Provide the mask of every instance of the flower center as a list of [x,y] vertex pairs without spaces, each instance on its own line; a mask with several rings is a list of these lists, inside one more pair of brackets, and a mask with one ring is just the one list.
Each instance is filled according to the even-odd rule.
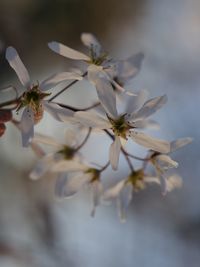
[[91,177],[90,183],[92,183],[96,181],[99,181],[100,179],[100,171],[94,168],[90,168],[85,172],[87,173],[91,173],[92,175],[92,179]]
[[64,157],[64,159],[69,160],[73,158],[75,153],[75,150],[72,148],[68,146],[64,146],[63,149],[62,149],[59,151],[57,152],[63,155]]
[[129,124],[127,122],[125,118],[126,114],[124,114],[122,115],[116,119],[113,119],[109,117],[108,118],[112,126],[112,129],[115,135],[121,136],[122,138],[127,139],[126,137],[127,131],[131,128]]
[[141,169],[137,171],[134,171],[130,174],[128,178],[127,183],[131,183],[133,187],[134,190],[137,191],[143,189],[144,189],[145,185],[144,180],[144,173],[142,169]]

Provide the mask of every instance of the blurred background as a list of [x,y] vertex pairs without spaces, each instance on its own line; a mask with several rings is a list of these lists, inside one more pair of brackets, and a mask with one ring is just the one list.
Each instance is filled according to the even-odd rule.
[[[163,197],[159,187],[154,186],[134,195],[132,203],[128,210],[128,220],[124,225],[118,221],[115,205],[98,207],[95,218],[90,218],[91,196],[85,189],[72,199],[61,201],[54,200],[55,177],[49,175],[36,182],[30,181],[28,175],[37,160],[31,149],[22,149],[20,135],[13,125],[7,124],[7,132],[0,140],[0,266],[5,267],[19,266],[36,267],[60,267],[69,266],[100,267],[121,266],[176,267],[199,266],[200,262],[200,153],[200,129],[199,125],[200,77],[200,1],[196,0],[126,0],[122,1],[72,0],[0,0],[0,88],[12,84],[20,89],[20,84],[14,72],[5,60],[5,48],[11,44],[17,49],[33,80],[43,80],[53,73],[77,67],[76,63],[54,54],[47,46],[47,42],[55,40],[84,52],[85,48],[81,44],[79,35],[83,32],[91,32],[95,34],[109,53],[115,58],[122,59],[139,52],[143,52],[145,56],[141,71],[128,87],[133,90],[148,89],[152,97],[167,93],[169,101],[167,105],[154,116],[161,125],[161,130],[152,134],[170,140],[191,135],[195,141],[172,155],[180,164],[177,171],[183,178],[183,188],[175,191]],[[57,99],[64,103],[77,106],[88,106],[96,97],[96,92],[86,81],[73,87]],[[84,151],[87,158],[103,165],[107,160],[110,141],[106,136],[93,135]],[[60,138],[63,134],[63,125],[52,120],[49,116],[45,115],[43,122],[36,127],[38,131]],[[103,181],[108,186],[125,177],[128,172],[126,163],[121,159],[120,170],[117,175],[108,168]],[[141,154],[140,147],[135,147],[134,154]]]

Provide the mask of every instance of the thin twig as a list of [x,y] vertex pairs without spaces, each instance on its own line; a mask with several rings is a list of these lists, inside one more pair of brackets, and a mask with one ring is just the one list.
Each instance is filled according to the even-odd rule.
[[92,131],[92,128],[90,127],[86,136],[82,143],[74,150],[76,151],[80,150],[86,143],[89,138]]
[[86,111],[96,107],[100,105],[100,102],[97,102],[90,106],[85,108],[78,108],[68,105],[56,102],[52,102],[60,106],[61,107],[68,109],[69,109],[75,112],[80,111]]
[[[51,102],[53,100],[65,91],[78,82],[80,80],[75,80],[70,83],[60,91],[53,96],[47,101]],[[87,73],[88,72],[83,73],[82,77],[84,77],[88,74]]]
[[100,170],[100,172],[102,172],[110,165],[110,161],[108,161]]

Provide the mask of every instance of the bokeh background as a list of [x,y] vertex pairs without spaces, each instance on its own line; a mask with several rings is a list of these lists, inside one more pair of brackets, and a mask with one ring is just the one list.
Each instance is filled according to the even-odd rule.
[[[36,267],[60,267],[64,266],[105,267],[116,266],[165,267],[198,267],[200,263],[200,141],[199,103],[200,99],[200,0],[126,0],[122,1],[72,0],[0,0],[0,88],[12,84],[20,88],[16,75],[5,60],[5,48],[10,45],[16,48],[29,71],[33,80],[41,80],[54,73],[76,67],[75,62],[62,58],[48,49],[47,42],[54,40],[61,42],[85,52],[80,40],[81,32],[93,32],[113,57],[121,59],[138,52],[144,52],[145,57],[140,74],[128,86],[135,90],[149,89],[151,97],[167,93],[169,99],[168,104],[154,116],[161,123],[161,131],[154,133],[154,135],[171,140],[189,135],[194,138],[194,143],[173,154],[175,159],[181,163],[177,171],[183,178],[184,184],[182,189],[174,191],[165,197],[161,195],[160,188],[152,186],[134,196],[132,203],[128,210],[128,220],[124,225],[118,221],[115,205],[99,207],[95,218],[90,218],[91,199],[86,189],[75,197],[61,202],[54,199],[54,190],[55,178],[50,175],[36,182],[30,181],[28,174],[36,161],[36,157],[31,150],[21,148],[20,135],[13,125],[7,125],[7,133],[0,141],[0,266],[5,267],[17,266]],[[87,106],[96,98],[95,90],[86,82],[73,87],[57,99],[65,103],[78,106]],[[94,135],[84,150],[87,158],[102,164],[106,162],[110,141],[107,137]],[[59,138],[63,135],[63,126],[46,115],[43,122],[37,126],[37,130]],[[108,169],[104,183],[110,186],[126,175],[128,171],[126,163],[121,160],[120,170],[117,175]],[[139,147],[135,147],[135,153],[141,153]]]

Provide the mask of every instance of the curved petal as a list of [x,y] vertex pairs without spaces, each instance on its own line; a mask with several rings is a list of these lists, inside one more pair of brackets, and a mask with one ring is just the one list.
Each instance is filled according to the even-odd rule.
[[80,128],[79,130],[77,126],[77,129],[68,128],[65,132],[65,144],[71,147],[75,146],[77,144],[78,140],[78,133],[80,133]]
[[40,84],[40,88],[43,92],[44,91],[48,90],[56,86],[60,83],[67,80],[81,80],[83,79],[82,75],[76,73],[68,72],[63,72],[61,73],[55,74],[51,76],[42,82]]
[[139,119],[146,118],[150,116],[162,107],[167,101],[167,97],[165,94],[164,96],[158,97],[151,99],[144,103],[143,107],[135,113],[132,113],[130,117],[130,121],[132,120],[134,121]]
[[6,58],[8,61],[11,67],[13,68],[17,75],[19,79],[22,84],[23,85],[27,88],[29,87],[30,83],[30,78],[28,72],[20,58],[15,48],[11,47],[8,47],[6,50]]
[[131,114],[140,108],[141,108],[141,107],[147,99],[149,95],[149,92],[146,90],[141,90],[135,94],[137,95],[135,96],[131,96],[127,97],[126,113]]
[[95,216],[96,208],[98,205],[99,207],[101,197],[103,192],[103,187],[101,182],[99,181],[96,181],[92,182],[91,186],[92,186],[93,202],[93,207],[91,212],[91,216],[93,217]]
[[92,49],[92,48],[96,50],[94,51],[96,51],[98,55],[96,56],[100,55],[101,50],[101,46],[99,42],[93,34],[89,33],[82,33],[81,35],[81,39],[82,43],[90,49]]
[[75,177],[67,178],[67,177],[63,175],[59,176],[56,182],[56,193],[58,197],[62,197],[67,198],[71,197],[79,191],[83,186],[89,182],[91,178],[91,174],[81,174],[83,173],[76,175]]
[[169,150],[172,152],[192,142],[194,140],[190,137],[185,137],[187,138],[180,138],[176,140],[171,142],[170,145],[171,149]]
[[47,155],[42,158],[42,159],[38,161],[34,168],[31,172],[30,175],[29,175],[32,180],[37,180],[43,176],[51,167],[53,162],[54,162],[54,154],[47,154]]
[[30,143],[34,135],[34,115],[32,109],[28,107],[26,107],[23,112],[20,124],[20,128],[22,136],[22,145],[25,147],[29,146]]
[[144,58],[144,54],[143,53],[140,53],[133,55],[125,60],[120,60],[122,61],[117,62],[117,81],[118,79],[120,83],[124,84],[137,75],[141,68],[142,62]]
[[130,133],[130,137],[137,143],[149,149],[162,153],[168,153],[170,150],[170,143],[164,140],[159,139],[155,138],[152,137],[141,132],[131,131]]
[[111,84],[109,80],[101,70],[97,67],[93,65],[88,68],[88,77],[93,84],[95,85],[98,97],[100,101],[106,112],[107,113],[112,117],[110,118],[116,118],[118,114],[117,112],[116,105],[116,96]]
[[38,133],[35,133],[33,140],[34,142],[39,143],[50,145],[55,147],[59,149],[60,148],[63,146],[60,144],[52,137]]
[[170,168],[176,168],[178,167],[178,163],[170,158],[168,155],[161,155],[163,154],[159,155],[155,157],[157,162],[160,166],[162,169],[166,170]]
[[109,157],[111,165],[113,169],[113,170],[117,170],[118,166],[120,152],[121,148],[121,144],[120,137],[116,136],[115,135],[115,139],[113,143],[111,144],[109,152]]
[[117,206],[120,219],[121,222],[125,222],[126,220],[126,211],[132,199],[133,189],[132,185],[129,183],[127,184],[126,184],[120,192],[120,195],[118,199],[117,197]]
[[173,174],[175,175],[172,175],[166,178],[166,190],[167,192],[171,192],[174,189],[183,187],[182,186],[182,179],[179,175]]
[[71,48],[55,41],[51,41],[53,42],[48,43],[49,48],[55,52],[65,57],[76,60],[81,60],[90,61],[90,58],[86,55]]
[[59,160],[61,161],[57,162],[52,166],[51,171],[54,172],[63,172],[68,171],[70,172],[85,171],[89,168],[88,167],[81,163],[77,161],[71,160]]
[[119,182],[115,185],[106,191],[103,196],[103,200],[110,202],[111,201],[117,198],[119,195],[121,191],[125,185],[126,181],[126,179],[123,180]]
[[85,111],[75,112],[74,116],[80,123],[87,127],[89,127],[101,129],[107,129],[111,128],[111,125],[109,121],[105,119],[101,116],[99,114]]
[[135,128],[139,128],[141,129],[145,128],[158,129],[160,128],[159,124],[155,121],[154,120],[146,119],[141,119],[143,120],[138,120],[132,124]]
[[73,111],[65,108],[60,107],[58,104],[48,102],[48,101],[43,100],[43,103],[45,110],[46,111],[55,119],[59,121],[67,121],[69,117],[69,121],[71,116],[72,117],[74,113]]

